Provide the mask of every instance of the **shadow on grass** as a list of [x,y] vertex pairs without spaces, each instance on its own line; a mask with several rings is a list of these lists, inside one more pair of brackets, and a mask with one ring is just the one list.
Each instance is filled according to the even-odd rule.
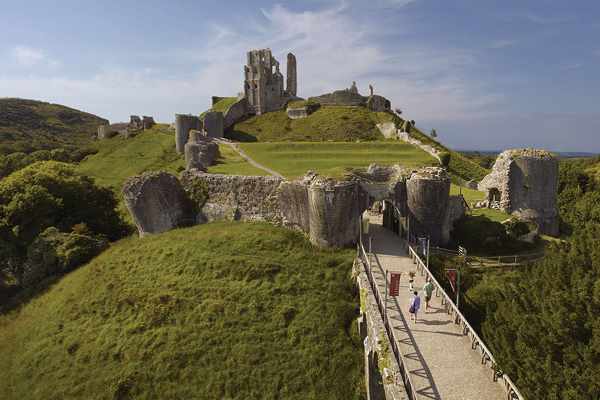
[[0,287],[0,315],[7,314],[12,311],[17,309],[31,301],[33,299],[43,294],[51,288],[63,275],[55,275],[45,279],[31,288],[23,288],[17,285],[5,287]]

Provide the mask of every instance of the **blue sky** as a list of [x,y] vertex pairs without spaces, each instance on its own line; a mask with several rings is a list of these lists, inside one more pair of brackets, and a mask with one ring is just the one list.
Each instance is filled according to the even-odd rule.
[[119,122],[132,114],[154,115],[160,121],[171,122],[175,113],[197,113],[209,107],[210,95],[234,95],[242,89],[242,69],[247,49],[270,47],[283,65],[287,52],[293,51],[298,58],[299,95],[306,97],[349,86],[353,80],[364,94],[371,82],[376,92],[389,98],[423,129],[436,128],[441,140],[457,149],[502,149],[511,147],[534,146],[559,151],[600,151],[600,1],[428,0],[310,1],[279,2],[261,1],[83,1],[53,1],[3,2],[0,23],[0,96],[34,98],[79,108]]

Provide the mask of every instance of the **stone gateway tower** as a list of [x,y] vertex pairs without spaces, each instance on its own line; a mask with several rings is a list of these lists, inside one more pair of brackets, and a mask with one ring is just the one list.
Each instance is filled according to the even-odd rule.
[[259,115],[266,112],[281,110],[289,100],[295,96],[296,90],[296,60],[294,55],[290,53],[288,56],[288,64],[292,59],[292,63],[288,65],[288,78],[287,80],[288,90],[293,90],[293,95],[284,90],[284,79],[283,75],[280,71],[280,63],[273,57],[270,49],[261,49],[259,50],[252,50],[247,53],[247,64],[244,68],[245,77],[244,88],[244,93],[248,103],[250,112]]

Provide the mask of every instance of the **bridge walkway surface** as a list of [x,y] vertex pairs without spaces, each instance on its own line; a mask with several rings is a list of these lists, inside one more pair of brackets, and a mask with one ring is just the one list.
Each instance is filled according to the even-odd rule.
[[[471,349],[471,341],[467,336],[463,335],[459,326],[454,323],[453,316],[447,314],[441,302],[442,297],[436,297],[435,290],[430,303],[430,309],[426,311],[422,288],[425,283],[425,277],[420,274],[412,260],[407,254],[405,241],[383,226],[380,219],[371,215],[368,233],[372,240],[371,249],[371,257],[373,273],[380,294],[385,298],[385,271],[401,272],[399,297],[388,297],[387,308],[387,318],[394,330],[394,334],[416,393],[420,399],[465,400],[485,400],[505,399],[507,394],[498,382],[494,382],[489,368],[482,365],[479,353]],[[408,311],[411,294],[409,290],[408,276],[410,271],[415,271],[414,288],[419,291],[422,301],[416,324],[410,320]]]

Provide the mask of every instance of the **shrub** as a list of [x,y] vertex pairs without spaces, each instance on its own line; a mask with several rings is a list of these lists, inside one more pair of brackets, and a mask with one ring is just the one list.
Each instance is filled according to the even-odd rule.
[[128,229],[116,210],[117,202],[113,194],[109,189],[97,187],[90,178],[77,174],[73,165],[52,161],[35,163],[14,173],[0,181],[0,250],[4,256],[0,261],[0,269],[7,270],[17,277],[22,275],[29,248],[47,228],[54,227],[61,232],[71,232],[76,225],[84,223],[91,234],[95,236],[101,235],[112,240],[118,239],[127,233]]
[[442,166],[446,168],[449,166],[451,159],[451,154],[448,152],[444,151],[444,152],[439,153],[440,162]]
[[23,286],[27,287],[31,286],[49,276],[67,272],[88,261],[92,258],[97,255],[107,247],[107,241],[101,238],[75,233],[61,233],[55,227],[50,227],[37,237],[27,250],[27,258],[24,264],[21,280]]

